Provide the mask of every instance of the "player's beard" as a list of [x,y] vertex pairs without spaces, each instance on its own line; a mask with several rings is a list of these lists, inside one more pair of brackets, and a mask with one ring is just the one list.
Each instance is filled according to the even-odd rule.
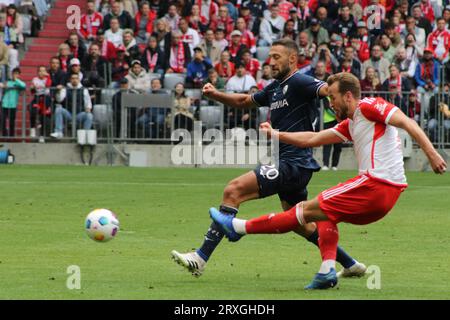
[[348,104],[347,106],[344,102],[341,107],[339,111],[336,112],[336,117],[339,122],[344,120],[348,118]]
[[290,71],[289,65],[284,65],[281,70],[277,69],[278,70],[274,70],[272,67],[272,74],[273,78],[279,81],[283,81],[290,73],[291,69]]

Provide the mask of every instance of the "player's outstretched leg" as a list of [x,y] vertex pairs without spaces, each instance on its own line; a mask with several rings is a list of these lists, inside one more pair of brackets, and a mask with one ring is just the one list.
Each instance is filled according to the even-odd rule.
[[[203,244],[200,248],[193,252],[184,253],[180,253],[174,250],[171,252],[172,257],[176,262],[184,267],[195,276],[197,277],[201,276],[206,266],[207,261],[221,241],[224,235],[221,229],[214,221],[210,226],[204,238]],[[238,210],[234,208],[222,205],[220,207],[221,212],[222,212],[233,217],[237,214]]]
[[180,253],[178,251],[174,250],[171,253],[173,260],[185,268],[195,276],[197,277],[201,276],[204,270],[206,263],[196,252]]
[[336,253],[339,236],[338,230],[336,224],[330,221],[320,221],[316,222],[319,234],[319,246],[322,258],[322,265],[312,281],[305,289],[311,290],[312,289],[326,289],[334,287],[337,285],[337,277],[335,269],[336,259]]
[[210,216],[221,228],[227,238],[231,241],[236,241],[246,234],[263,234],[284,233],[295,230],[300,226],[305,225],[309,222],[316,222],[319,235],[319,247],[321,251],[323,262],[319,271],[311,283],[304,289],[325,289],[334,287],[337,283],[337,277],[335,269],[336,257],[338,238],[338,230],[334,223],[327,220],[327,216],[320,210],[317,203],[313,201],[308,202],[307,211],[306,215],[303,202],[284,212],[277,214],[270,214],[248,220],[239,219],[225,215],[216,209],[210,208]]
[[[344,267],[337,274],[338,278],[342,277],[343,278],[360,277],[364,276],[365,272],[366,272],[367,268],[364,264],[358,261],[349,255],[342,247],[338,246],[337,248],[336,261]],[[319,248],[319,236],[317,227],[314,232],[308,236],[304,236],[306,240],[314,244]]]
[[[202,245],[195,252],[181,253],[174,250],[171,254],[173,259],[178,263],[184,267],[195,276],[201,276],[209,259],[221,241],[224,235],[222,229],[217,223],[213,222],[205,235]],[[254,172],[251,171],[231,181],[224,190],[223,199],[223,203],[220,207],[220,212],[225,215],[229,215],[233,217],[237,215],[239,204],[248,200],[259,198],[259,186]]]
[[229,240],[229,241],[234,242],[238,241],[242,236],[242,235],[236,232],[233,225],[234,216],[224,214],[215,208],[210,208],[209,213],[211,217],[215,224],[219,226],[221,230]]

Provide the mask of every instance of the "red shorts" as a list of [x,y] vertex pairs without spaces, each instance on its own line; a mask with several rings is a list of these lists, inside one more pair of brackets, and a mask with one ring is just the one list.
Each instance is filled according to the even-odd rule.
[[336,186],[326,190],[319,194],[318,198],[320,208],[328,217],[333,223],[345,222],[360,225],[368,224],[376,221],[384,217],[392,208],[395,204],[401,193],[407,186],[401,186],[393,185],[365,175],[360,175]]

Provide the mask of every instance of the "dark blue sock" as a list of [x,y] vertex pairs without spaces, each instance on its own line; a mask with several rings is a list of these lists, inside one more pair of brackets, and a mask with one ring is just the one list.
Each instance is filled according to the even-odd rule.
[[[214,222],[212,222],[205,236],[205,239],[201,247],[196,251],[203,260],[207,261],[214,251],[217,246],[220,242],[224,236],[219,226]],[[235,216],[239,211],[235,208],[229,207],[222,204],[219,209],[222,213],[231,215]]]
[[[346,253],[342,248],[338,246],[337,248],[336,261],[340,263],[344,268],[348,268],[355,264],[355,260]],[[310,236],[306,238],[308,241],[318,246],[318,241],[319,235],[317,229],[310,235]]]

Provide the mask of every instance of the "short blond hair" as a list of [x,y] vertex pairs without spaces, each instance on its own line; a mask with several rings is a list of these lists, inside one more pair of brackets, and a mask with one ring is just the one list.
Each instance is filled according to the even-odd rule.
[[336,82],[338,83],[338,92],[343,96],[347,91],[351,92],[355,99],[361,99],[361,88],[359,80],[356,76],[351,73],[346,72],[342,72],[330,76],[327,81],[329,87]]

